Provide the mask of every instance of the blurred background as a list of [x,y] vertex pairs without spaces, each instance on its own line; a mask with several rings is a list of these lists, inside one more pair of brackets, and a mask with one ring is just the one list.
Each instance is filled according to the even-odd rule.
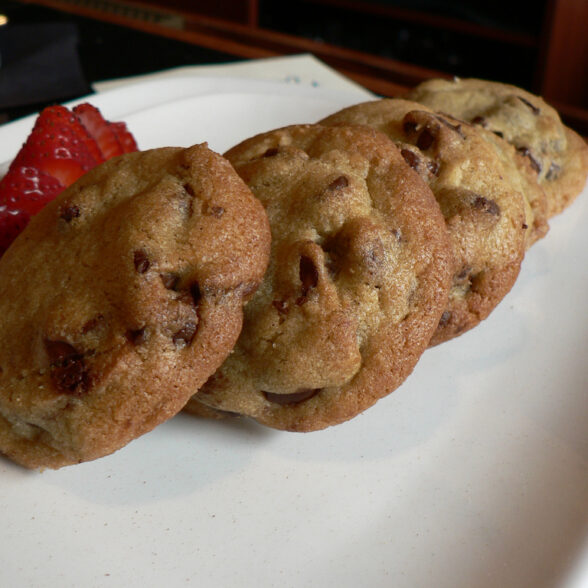
[[[66,21],[76,27],[76,40],[83,74],[88,82],[125,76],[182,65],[222,62],[284,54],[312,53],[329,65],[380,95],[397,95],[428,77],[477,77],[513,83],[542,96],[559,108],[567,123],[588,135],[588,42],[586,32],[588,17],[588,0],[380,0],[351,1],[347,0],[224,0],[217,2],[206,0],[44,0],[34,1],[0,0],[0,10],[11,23]],[[0,52],[2,47],[6,27],[0,27]]]

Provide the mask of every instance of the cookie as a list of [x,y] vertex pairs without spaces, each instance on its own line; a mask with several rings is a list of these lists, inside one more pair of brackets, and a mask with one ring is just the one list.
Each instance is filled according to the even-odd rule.
[[[524,254],[527,225],[523,194],[512,183],[498,153],[469,125],[437,114],[414,102],[397,99],[381,99],[349,107],[323,120],[321,124],[361,124],[376,128],[386,133],[398,145],[405,160],[419,173],[432,189],[446,221],[455,261],[451,289],[447,306],[430,344],[434,345],[448,340],[472,328],[488,316],[511,288],[517,277]],[[513,169],[513,181],[518,181],[518,172]]]
[[261,286],[247,306],[243,330],[233,353],[185,407],[190,412],[201,414],[201,403],[213,409],[249,416],[270,427],[294,431],[318,430],[350,419],[399,386],[410,373],[428,344],[446,304],[453,262],[446,228],[440,209],[427,185],[406,163],[396,146],[384,135],[370,128],[330,128],[317,125],[299,125],[271,131],[243,141],[225,155],[267,210],[272,232],[272,250],[268,270]]
[[0,260],[0,443],[0,452],[28,468],[56,468],[108,455],[180,411],[193,392],[217,369],[231,351],[242,327],[243,305],[260,283],[269,257],[270,231],[264,209],[225,159],[201,144],[188,149],[165,148],[119,156],[90,171],[45,208],[32,221]]
[[583,139],[571,129],[563,124],[557,111],[541,98],[520,88],[504,83],[469,78],[449,80],[435,79],[424,82],[409,92],[405,98],[424,104],[437,111],[441,111],[481,126],[495,133],[509,142],[526,158],[534,169],[537,180],[547,193],[547,213],[549,218],[563,211],[584,188],[588,174],[588,147]]

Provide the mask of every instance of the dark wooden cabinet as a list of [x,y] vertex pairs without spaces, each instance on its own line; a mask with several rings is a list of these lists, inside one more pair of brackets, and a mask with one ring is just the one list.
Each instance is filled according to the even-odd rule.
[[224,0],[214,3],[207,0],[38,0],[36,3],[103,19],[248,58],[305,52],[311,52],[334,68],[381,95],[395,95],[429,77],[481,77],[515,84],[541,95],[559,109],[566,122],[588,136],[588,0],[382,0],[353,1],[349,0]]

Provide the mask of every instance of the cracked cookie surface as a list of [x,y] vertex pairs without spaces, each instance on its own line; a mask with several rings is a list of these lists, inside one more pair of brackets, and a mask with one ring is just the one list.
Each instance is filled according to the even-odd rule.
[[0,327],[0,451],[24,466],[55,468],[107,455],[179,412],[190,396],[225,359],[237,339],[242,323],[242,306],[258,286],[268,263],[270,236],[266,213],[226,160],[203,145],[187,148],[165,148],[120,156],[92,170],[41,211],[0,260],[0,312],[4,318]]
[[466,123],[438,114],[415,102],[398,99],[381,99],[349,107],[324,119],[321,124],[349,124],[366,125],[384,132],[396,143],[408,164],[417,171],[432,189],[446,221],[454,257],[453,279],[448,301],[430,345],[446,341],[470,329],[486,318],[511,288],[517,278],[525,250],[532,213],[523,196],[524,180],[500,149],[494,147],[494,136],[487,141],[480,137],[480,132]]
[[450,80],[434,79],[423,82],[407,94],[406,98],[419,102],[435,110],[444,112],[492,131],[512,144],[528,161],[535,173],[538,182],[547,193],[547,215],[551,217],[563,211],[584,188],[588,174],[588,145],[578,134],[563,124],[557,111],[540,97],[515,86],[503,83],[470,78]]
[[393,390],[407,377],[424,351],[445,307],[452,265],[451,252],[443,218],[430,189],[405,162],[396,146],[384,135],[369,128],[330,128],[317,125],[300,125],[279,129],[248,139],[224,154],[267,210],[272,232],[272,251],[267,274],[245,311],[244,327],[234,351],[186,407],[195,414],[217,410],[246,415],[274,428],[296,431],[317,430],[350,419]]

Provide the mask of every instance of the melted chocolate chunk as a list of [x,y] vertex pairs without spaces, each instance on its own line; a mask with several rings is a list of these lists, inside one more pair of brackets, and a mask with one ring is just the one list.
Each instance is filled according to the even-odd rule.
[[406,135],[410,135],[416,132],[418,125],[417,123],[411,120],[407,120],[405,119],[403,123],[403,130]]
[[134,266],[137,272],[141,274],[146,273],[150,266],[150,262],[146,253],[144,250],[135,250],[133,260],[134,262]]
[[302,295],[306,297],[311,288],[315,288],[318,284],[319,278],[319,274],[313,260],[309,257],[303,255],[300,259],[299,274],[300,280],[302,284]]
[[345,176],[339,176],[339,177],[332,181],[327,188],[329,190],[333,191],[342,189],[348,186],[349,184],[348,178]]
[[185,183],[183,186],[184,191],[189,195],[192,197],[195,197],[195,193],[193,188],[189,183]]
[[288,314],[289,310],[289,306],[287,302],[288,301],[280,300],[273,300],[272,302],[272,306],[277,310],[279,314],[284,315]]
[[465,135],[462,130],[461,125],[460,123],[456,124],[455,125],[451,123],[446,119],[442,117],[437,116],[436,118],[443,124],[448,128],[452,130],[458,134],[463,138],[465,138]]
[[69,343],[61,341],[44,340],[45,349],[49,359],[50,367],[50,378],[55,388],[60,392],[70,394],[81,394],[87,392],[89,385],[89,374],[82,355]]
[[277,147],[271,147],[273,148],[268,148],[262,155],[262,157],[272,157],[278,154],[279,150]]
[[301,389],[293,393],[285,394],[267,392],[263,392],[266,399],[270,402],[283,406],[293,405],[298,404],[313,397],[321,391],[321,389]]
[[143,344],[146,340],[146,333],[145,328],[140,328],[142,329],[128,330],[126,333],[126,337],[128,341],[134,345],[139,345]]
[[71,222],[74,218],[78,218],[82,213],[77,205],[69,205],[61,210],[60,217],[67,222]]
[[431,160],[430,159],[427,163],[427,168],[430,173],[438,177],[440,169],[440,165],[439,162]]
[[483,127],[487,127],[488,123],[486,118],[482,116],[478,115],[473,118],[471,122],[475,124],[479,125]]
[[213,205],[207,209],[207,214],[208,214],[217,218],[218,218],[222,217],[225,211],[225,209],[221,206]]
[[198,306],[201,300],[202,296],[200,288],[198,283],[197,282],[193,282],[190,287],[190,292],[192,300],[194,306]]
[[427,127],[425,127],[418,137],[416,145],[420,149],[424,151],[430,148],[433,144],[436,138],[431,129]]
[[472,203],[473,208],[495,216],[500,216],[501,211],[499,205],[494,201],[486,198],[482,196],[477,196]]
[[401,149],[401,154],[404,159],[409,166],[414,170],[418,170],[420,162],[420,158],[412,150],[404,148],[405,149]]
[[528,158],[534,171],[540,174],[541,170],[541,166],[539,162],[535,159],[531,151],[528,147],[518,147],[517,150],[521,155]]
[[178,346],[183,347],[190,345],[197,331],[198,326],[196,322],[189,321],[182,328],[173,335],[172,339],[174,343]]
[[533,113],[533,114],[538,115],[540,114],[541,110],[537,107],[533,105],[530,101],[523,97],[517,95],[516,97],[528,107],[530,108]]
[[177,274],[171,273],[161,273],[160,276],[163,284],[166,289],[172,290],[176,290],[177,287],[180,280],[180,278]]
[[442,314],[439,322],[439,326],[443,327],[446,326],[449,322],[451,318],[451,312],[446,310]]
[[104,316],[101,314],[99,314],[86,322],[83,326],[82,329],[82,333],[85,334],[93,330],[104,320]]

